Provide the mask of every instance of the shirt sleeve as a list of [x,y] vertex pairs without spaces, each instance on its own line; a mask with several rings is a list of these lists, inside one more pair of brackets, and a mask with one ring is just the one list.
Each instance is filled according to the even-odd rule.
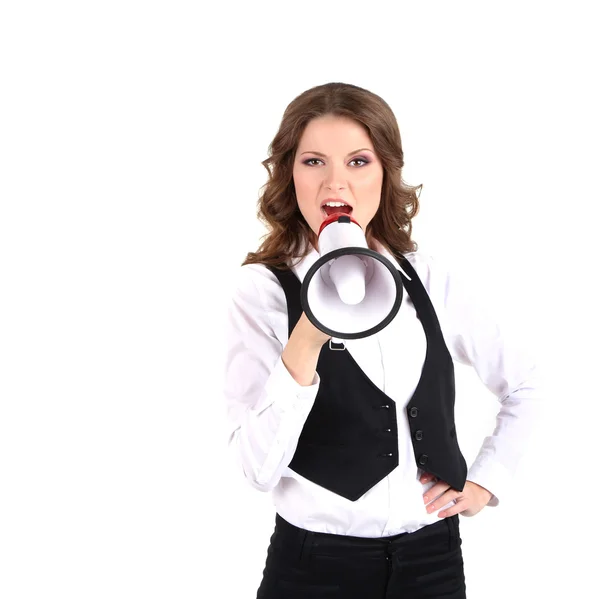
[[320,379],[317,372],[310,386],[302,386],[290,374],[280,357],[288,338],[288,321],[285,294],[275,275],[262,265],[245,265],[240,268],[239,277],[226,316],[224,391],[229,429],[228,443],[235,460],[252,486],[263,491],[269,491],[277,484],[284,470],[292,460],[300,434],[317,395]]
[[451,271],[439,259],[428,256],[430,294],[449,350],[453,359],[460,363],[472,366],[483,383],[496,397],[500,404],[493,432],[485,438],[475,459],[468,470],[467,479],[487,489],[492,495],[488,505],[492,507],[499,505],[499,499],[509,493],[518,464],[544,414],[545,405],[544,380],[540,363],[534,356],[535,350],[529,334],[508,321],[506,313],[502,315],[485,300],[485,293],[476,290],[476,285],[467,283],[467,278]]

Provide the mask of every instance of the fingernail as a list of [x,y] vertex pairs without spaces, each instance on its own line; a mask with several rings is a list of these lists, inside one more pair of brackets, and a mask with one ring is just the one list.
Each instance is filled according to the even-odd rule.
[[428,496],[424,496],[424,503],[427,503],[429,499],[429,497]]

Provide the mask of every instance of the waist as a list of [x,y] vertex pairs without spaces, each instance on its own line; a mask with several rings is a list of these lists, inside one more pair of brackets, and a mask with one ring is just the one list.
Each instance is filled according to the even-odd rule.
[[[447,537],[448,526],[447,519],[440,519],[413,532],[405,532],[389,536],[375,538],[319,532],[312,532],[296,526],[287,521],[277,513],[276,518],[275,535],[280,538],[282,545],[294,546],[304,546],[308,541],[320,553],[338,554],[345,551],[351,551],[380,552],[400,549],[403,545],[425,542],[439,536]],[[458,515],[450,517],[457,519]]]
[[[400,467],[396,468],[386,479],[369,491],[367,495],[354,502],[348,501],[337,495],[306,480],[301,476],[287,468],[279,483],[272,491],[272,495],[275,511],[288,522],[307,530],[328,534],[333,533],[344,536],[353,536],[361,538],[382,538],[407,532],[412,533],[425,526],[436,523],[439,519],[436,513],[427,513],[422,497],[425,492],[434,485],[433,481],[423,484],[418,479],[422,472],[402,458]],[[452,506],[451,501],[446,507]]]

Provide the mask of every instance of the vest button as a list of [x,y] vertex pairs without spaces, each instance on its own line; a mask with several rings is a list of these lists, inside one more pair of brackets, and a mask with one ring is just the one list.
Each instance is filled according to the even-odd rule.
[[391,428],[387,428],[383,430],[385,431],[384,432],[388,433],[392,432],[392,429]]
[[390,405],[389,404],[386,404],[379,406],[384,409],[389,409],[390,407]]
[[423,431],[421,430],[417,430],[415,433],[415,439],[419,441],[422,440],[423,436]]
[[424,454],[422,455],[421,455],[419,459],[419,463],[420,465],[424,465],[427,463],[428,459],[428,455]]
[[418,413],[418,408],[416,407],[412,407],[409,413],[412,418],[417,417]]

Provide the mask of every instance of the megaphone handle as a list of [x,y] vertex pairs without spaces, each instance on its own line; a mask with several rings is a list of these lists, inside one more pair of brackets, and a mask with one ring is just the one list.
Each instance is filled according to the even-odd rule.
[[[345,341],[341,339],[339,339],[332,337],[329,341],[329,349],[335,351],[342,351],[346,349]],[[338,346],[339,347],[333,347],[332,343]]]

